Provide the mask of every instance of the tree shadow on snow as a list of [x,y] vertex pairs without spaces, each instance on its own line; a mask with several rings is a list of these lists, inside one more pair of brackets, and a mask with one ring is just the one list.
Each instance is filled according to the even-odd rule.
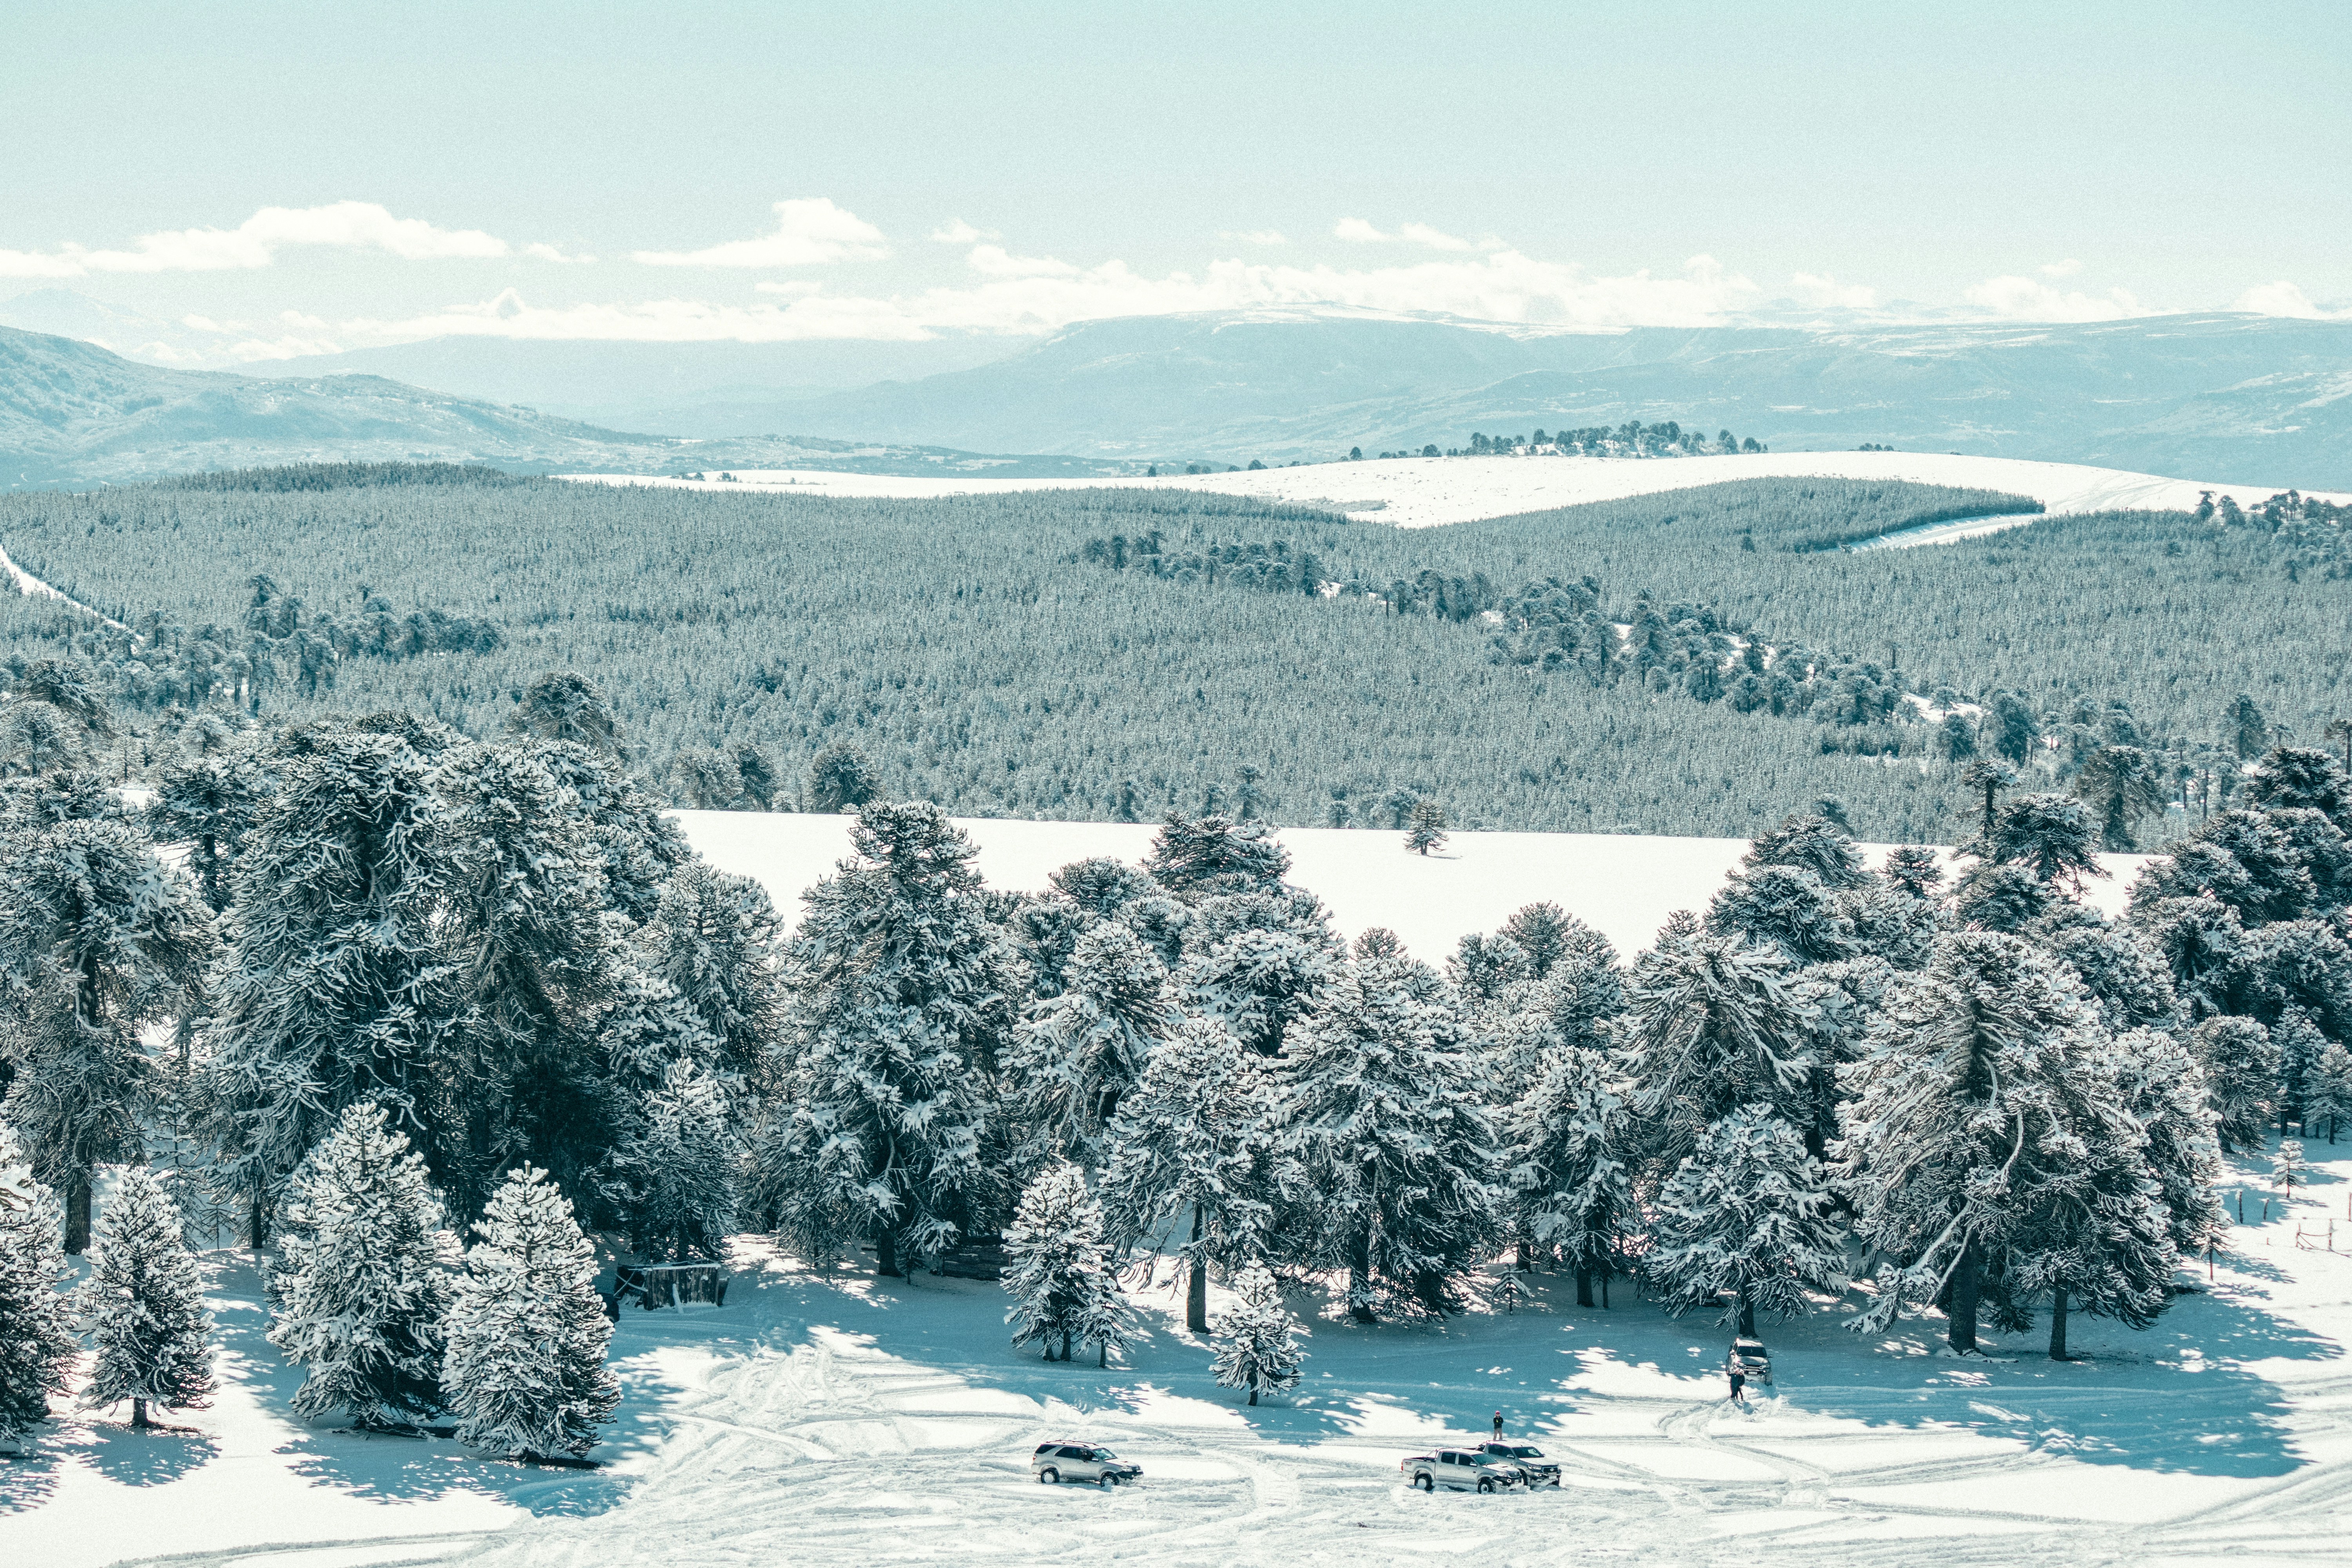
[[214,1438],[203,1433],[152,1429],[142,1432],[131,1429],[124,1419],[92,1423],[84,1428],[89,1436],[76,1451],[80,1463],[126,1486],[156,1486],[174,1481],[204,1466],[218,1455],[219,1446]]

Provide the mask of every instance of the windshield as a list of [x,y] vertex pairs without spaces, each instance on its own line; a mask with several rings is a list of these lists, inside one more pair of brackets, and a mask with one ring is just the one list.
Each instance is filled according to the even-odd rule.
[[1118,1457],[1114,1452],[1106,1448],[1096,1448],[1093,1452],[1091,1457],[1097,1460],[1115,1460]]
[[1522,1446],[1514,1447],[1509,1450],[1511,1457],[1519,1458],[1543,1458],[1541,1450],[1533,1447]]

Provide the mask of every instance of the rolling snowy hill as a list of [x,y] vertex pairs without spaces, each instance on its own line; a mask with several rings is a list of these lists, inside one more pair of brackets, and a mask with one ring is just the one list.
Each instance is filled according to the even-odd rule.
[[[1774,453],[1637,460],[1549,457],[1378,459],[1223,473],[1067,479],[830,472],[809,469],[737,470],[731,481],[678,479],[648,475],[571,475],[594,482],[677,484],[705,489],[782,490],[795,495],[913,497],[1002,493],[1049,488],[1103,487],[1204,490],[1318,507],[1406,527],[1454,523],[1752,479],[1801,477],[1898,479],[2031,496],[2053,514],[2119,510],[2192,510],[2205,490],[2251,505],[2289,487],[2285,483],[2223,485],[2084,466],[1976,456],[1894,452]],[[2350,502],[2352,492],[2310,492]]]

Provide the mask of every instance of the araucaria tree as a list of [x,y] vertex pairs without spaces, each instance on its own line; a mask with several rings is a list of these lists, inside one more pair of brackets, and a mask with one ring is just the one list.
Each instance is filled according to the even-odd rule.
[[1668,1168],[1696,1146],[1700,1131],[1740,1105],[1766,1102],[1801,1130],[1813,1127],[1818,1065],[1811,1009],[1791,990],[1790,964],[1777,947],[1752,944],[1734,932],[1665,938],[1635,963],[1618,1037],[1632,1065],[1632,1103],[1651,1155]]
[[209,989],[214,1002],[204,1033],[205,1100],[226,1180],[251,1201],[253,1244],[265,1239],[269,1205],[283,1181],[350,1104],[369,1100],[410,1119],[434,1110],[436,1061],[452,1008],[453,978],[435,945],[442,890],[445,815],[424,759],[399,736],[324,725],[289,736],[272,761],[280,788],[259,814],[232,874],[226,947]]
[[311,1151],[289,1184],[272,1295],[278,1305],[268,1339],[309,1374],[292,1400],[298,1413],[316,1418],[344,1411],[357,1428],[399,1428],[440,1409],[444,1326],[460,1249],[427,1179],[424,1162],[378,1106],[361,1104],[347,1108],[334,1131]]
[[[1844,1070],[1848,1092],[1834,1172],[1853,1203],[1855,1232],[1882,1258],[1875,1299],[1855,1321],[1873,1331],[1889,1324],[1906,1304],[1946,1303],[1953,1349],[1974,1351],[1980,1305],[1990,1291],[1997,1316],[2021,1323],[2023,1297],[2056,1281],[2036,1259],[2062,1243],[2046,1217],[2109,1179],[2130,1194],[2148,1181],[2144,1147],[2108,1060],[2092,1046],[2097,1020],[2065,969],[2024,939],[1966,931],[1940,938],[1927,969],[1902,979],[1865,1058]],[[2094,1250],[2132,1242],[2113,1227],[2068,1235]],[[2160,1223],[2152,1244],[2170,1248]]]
[[1608,1054],[1594,1046],[1569,1044],[1548,1051],[1532,1083],[1503,1115],[1506,1177],[1516,1227],[1523,1240],[1554,1258],[1575,1275],[1578,1306],[1592,1307],[1594,1276],[1605,1279],[1623,1265],[1629,1236],[1641,1226],[1630,1163],[1632,1121],[1621,1075]]
[[91,1172],[100,1162],[137,1159],[144,1152],[139,1125],[151,1102],[156,1073],[140,1032],[182,1009],[211,947],[211,919],[184,875],[164,866],[136,830],[121,822],[73,819],[9,842],[0,855],[0,960],[17,991],[17,1016],[0,1027],[15,1037],[4,1048],[16,1065],[4,1114],[18,1129],[37,1178],[64,1194],[67,1251],[84,1251],[89,1232]]
[[1374,1321],[1383,1305],[1435,1313],[1453,1310],[1482,1247],[1492,1237],[1502,1198],[1495,1184],[1496,1140],[1486,1110],[1472,1083],[1460,1019],[1437,976],[1408,959],[1363,959],[1341,966],[1320,1008],[1293,1030],[1286,1046],[1287,1089],[1277,1121],[1287,1247],[1293,1255],[1347,1272],[1347,1305],[1358,1321]]
[[1005,1317],[1014,1326],[1013,1345],[1043,1344],[1045,1360],[1071,1360],[1074,1346],[1092,1341],[1098,1345],[1098,1362],[1107,1364],[1108,1350],[1123,1342],[1127,1308],[1108,1262],[1100,1207],[1087,1191],[1083,1174],[1075,1165],[1061,1161],[1045,1168],[1023,1193],[1012,1225],[1004,1231],[1004,1247],[1010,1264],[1003,1282],[1014,1300]]
[[1254,1056],[1245,1055],[1224,1029],[1211,1020],[1192,1018],[1153,1053],[1136,1089],[1123,1100],[1108,1137],[1112,1154],[1100,1189],[1107,1231],[1114,1246],[1124,1247],[1157,1233],[1171,1219],[1188,1213],[1188,1237],[1180,1253],[1187,1268],[1187,1327],[1197,1333],[1207,1330],[1207,1273],[1212,1261],[1229,1264],[1257,1250],[1272,1210],[1265,1200],[1270,1096]]
[[68,1299],[57,1289],[71,1276],[59,1243],[60,1215],[53,1193],[33,1176],[5,1124],[0,1124],[0,1440],[17,1442],[48,1418],[48,1394],[62,1388],[78,1347],[72,1329]]
[[851,831],[856,856],[810,892],[811,911],[789,953],[793,1005],[789,1037],[796,1061],[782,1109],[764,1133],[755,1159],[758,1200],[808,1254],[830,1257],[854,1237],[873,1237],[880,1273],[897,1276],[907,1255],[933,1255],[951,1245],[992,1194],[982,1154],[984,1075],[993,1074],[1011,1028],[1011,952],[985,909],[971,842],[934,805],[868,805]]
[[1433,799],[1424,797],[1414,804],[1406,841],[1408,849],[1424,857],[1445,842],[1447,823],[1443,806]]
[[1803,1311],[1805,1289],[1843,1289],[1846,1279],[1842,1239],[1822,1167],[1793,1128],[1765,1103],[1741,1107],[1703,1131],[1692,1153],[1683,1159],[1661,1188],[1643,1273],[1660,1288],[1667,1309],[1676,1316],[1730,1297],[1723,1316],[1743,1334],[1753,1335],[1758,1308],[1786,1317]]
[[594,1250],[573,1218],[572,1206],[541,1170],[525,1167],[512,1172],[486,1207],[449,1314],[444,1385],[460,1440],[485,1452],[518,1458],[585,1454],[618,1402],[619,1385],[604,1363],[612,1329],[593,1284],[597,1267]]
[[1248,1405],[1257,1405],[1261,1393],[1285,1391],[1297,1385],[1305,1354],[1294,1339],[1295,1323],[1285,1308],[1275,1279],[1261,1264],[1252,1263],[1242,1269],[1233,1282],[1237,1300],[1218,1321],[1218,1343],[1213,1361],[1214,1376],[1221,1386],[1248,1389]]
[[1174,1031],[1177,1016],[1163,963],[1129,928],[1115,921],[1103,921],[1078,940],[1065,969],[1062,993],[1037,1004],[1017,1030],[1010,1060],[1031,1128],[1042,1145],[1097,1169],[1108,1160],[1107,1127],[1122,1100],[1140,1079],[1155,1048]]
[[92,1410],[131,1401],[133,1428],[148,1426],[150,1406],[172,1409],[204,1407],[215,1389],[209,1341],[214,1323],[203,1305],[203,1289],[194,1260],[184,1242],[180,1213],[162,1186],[143,1169],[131,1168],[117,1183],[97,1226],[92,1272],[80,1289],[79,1306],[89,1321],[95,1354],[80,1403]]

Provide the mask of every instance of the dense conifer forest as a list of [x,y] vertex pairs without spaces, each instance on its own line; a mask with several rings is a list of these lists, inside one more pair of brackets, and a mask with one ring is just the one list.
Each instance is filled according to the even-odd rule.
[[1837,797],[1864,837],[1948,842],[1962,832],[1968,763],[2001,755],[2064,788],[2122,769],[2132,787],[2108,790],[2115,847],[2161,841],[2223,805],[2243,762],[2280,738],[2316,742],[2351,703],[2336,648],[2352,595],[2342,519],[2291,498],[2255,510],[2075,516],[1935,549],[1852,552],[1820,546],[1933,519],[2034,510],[2024,499],[1903,484],[1769,479],[1412,531],[1236,498],[1114,490],[870,501],[587,487],[450,468],[337,465],[0,501],[0,547],[113,625],[41,598],[0,599],[0,643],[15,667],[54,654],[79,658],[131,734],[173,730],[206,709],[235,721],[404,707],[476,735],[494,734],[541,671],[565,668],[592,678],[632,739],[632,770],[680,804],[811,806],[814,760],[854,753],[885,792],[971,814],[1098,819],[1223,806],[1292,824],[1388,825],[1412,795],[1444,799],[1453,826],[1749,835],[1794,800]]

